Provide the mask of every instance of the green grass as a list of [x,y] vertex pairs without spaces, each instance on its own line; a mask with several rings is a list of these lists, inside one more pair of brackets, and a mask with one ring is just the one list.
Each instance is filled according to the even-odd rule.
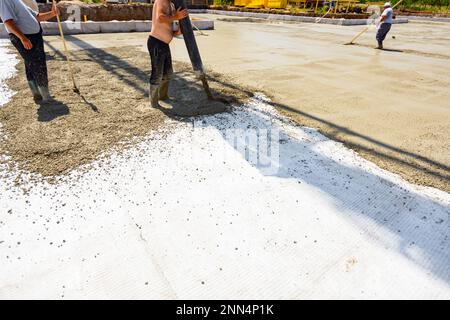
[[411,6],[429,6],[444,7],[448,7],[450,4],[450,0],[404,0],[402,4],[404,5]]
[[213,3],[215,5],[232,5],[234,4],[234,0],[214,0]]
[[[450,13],[450,0],[405,0],[399,5],[399,9],[403,9],[415,11],[429,12],[438,13]],[[400,0],[391,0],[392,6]]]
[[[399,8],[415,11],[431,12],[436,13],[450,13],[450,0],[405,0],[400,4]],[[234,5],[234,0],[213,0],[214,5]],[[102,3],[102,0],[80,0],[86,3]],[[362,4],[375,1],[377,0],[360,0],[361,5]],[[391,0],[392,6],[400,0]]]
[[[446,5],[434,4],[421,3],[414,1],[408,1],[404,4],[399,5],[405,9],[416,11],[430,12],[437,13],[450,13],[450,8],[448,4],[449,1],[441,1],[443,2],[447,2],[447,4]],[[428,2],[432,2],[434,1],[430,1]],[[423,1],[426,2],[428,1]]]

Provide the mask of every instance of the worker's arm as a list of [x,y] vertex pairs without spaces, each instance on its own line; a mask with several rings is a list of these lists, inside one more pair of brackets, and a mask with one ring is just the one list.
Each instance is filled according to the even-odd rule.
[[31,42],[22,32],[17,26],[14,21],[14,20],[11,19],[4,22],[10,33],[11,33],[18,37],[22,43],[25,49],[29,50],[32,49],[33,46]]
[[47,21],[55,17],[60,14],[60,12],[55,3],[54,3],[51,11],[44,13],[39,13],[36,18],[39,22],[46,21]]
[[188,16],[188,12],[187,9],[183,9],[179,8],[175,13],[173,16],[166,15],[164,12],[164,8],[161,6],[160,5],[157,11],[158,16],[158,20],[163,23],[171,23],[174,21],[180,20]]
[[380,19],[380,22],[382,22],[386,20],[387,16],[386,15],[382,15]]

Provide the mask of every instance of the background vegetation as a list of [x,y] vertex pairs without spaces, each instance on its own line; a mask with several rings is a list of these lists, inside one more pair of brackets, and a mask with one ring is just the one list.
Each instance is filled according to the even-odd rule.
[[214,0],[213,3],[215,5],[232,5],[234,4],[234,0]]
[[404,0],[401,6],[404,8],[411,10],[419,11],[442,12],[450,12],[450,0]]
[[[450,0],[404,0],[400,7],[404,9],[415,11],[420,11],[438,13],[450,13]],[[234,0],[212,0],[214,5],[234,5]],[[82,0],[83,2],[88,3],[101,3],[103,0]],[[367,0],[360,0],[360,3],[363,4],[373,3],[373,1]],[[392,4],[395,4],[399,0],[391,0]]]

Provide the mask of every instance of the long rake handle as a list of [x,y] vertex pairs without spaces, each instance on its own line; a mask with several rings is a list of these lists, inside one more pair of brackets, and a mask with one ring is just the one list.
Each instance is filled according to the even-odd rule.
[[206,36],[208,35],[204,33],[193,23],[192,22],[192,26],[198,31],[199,31],[200,34]]
[[369,30],[370,26],[367,27],[358,33],[349,43],[352,44],[363,34]]
[[328,13],[332,10],[331,6],[328,11],[321,17],[317,19],[316,17],[315,23],[319,23],[324,17],[328,15]]
[[[65,40],[65,39],[62,27],[60,17],[58,14],[56,17],[61,38],[62,38],[65,53],[66,61],[67,61],[69,70],[73,84],[74,88],[74,90],[78,90],[75,79],[72,67],[70,58],[69,57],[69,53],[66,41]],[[53,0],[53,4],[54,2],[54,0]]]
[[[370,29],[370,26],[367,27],[357,34],[349,43],[349,44],[353,44],[359,37]],[[401,0],[395,4],[392,8],[393,9],[399,5],[403,0]]]

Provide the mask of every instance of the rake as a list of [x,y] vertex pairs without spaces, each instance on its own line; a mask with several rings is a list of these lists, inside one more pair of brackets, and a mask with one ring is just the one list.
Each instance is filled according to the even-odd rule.
[[[351,45],[355,44],[355,42],[358,38],[369,30],[371,25],[368,25],[368,26],[357,34],[349,43],[345,43],[345,45]],[[392,8],[393,9],[399,5],[399,4],[403,2],[403,0],[401,0],[395,4]]]
[[[65,54],[66,59],[68,66],[69,71],[70,73],[73,86],[73,92],[77,94],[80,94],[80,90],[78,88],[76,83],[74,74],[71,61],[69,57],[69,53],[66,41],[64,35],[60,18],[59,13],[56,17],[61,38],[62,38]],[[56,6],[56,0],[52,0],[53,7],[54,6]]]

